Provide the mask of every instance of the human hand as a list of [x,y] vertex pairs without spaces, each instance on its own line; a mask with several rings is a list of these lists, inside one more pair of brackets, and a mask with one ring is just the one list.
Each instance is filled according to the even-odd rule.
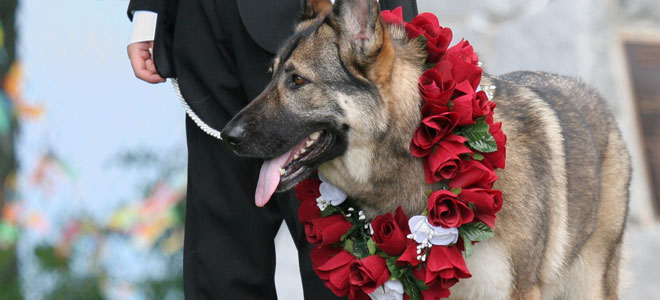
[[129,44],[127,48],[128,55],[135,75],[138,78],[149,83],[155,84],[165,82],[165,79],[158,74],[153,60],[152,52],[149,50],[153,48],[153,41],[143,41]]

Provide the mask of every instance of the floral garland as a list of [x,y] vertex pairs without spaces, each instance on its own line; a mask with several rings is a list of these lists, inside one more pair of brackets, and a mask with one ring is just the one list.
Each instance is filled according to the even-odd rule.
[[423,100],[421,123],[414,134],[410,147],[411,155],[423,159],[426,181],[437,189],[428,191],[427,208],[419,215],[408,218],[400,206],[395,212],[377,216],[370,224],[361,210],[345,193],[326,181],[321,175],[319,179],[305,179],[294,188],[300,201],[299,220],[304,225],[307,240],[316,246],[311,253],[314,271],[337,296],[347,296],[351,299],[436,299],[450,297],[449,288],[463,278],[472,277],[463,258],[472,255],[473,244],[492,237],[496,214],[502,207],[501,191],[491,189],[497,177],[493,169],[504,168],[506,136],[501,132],[501,123],[493,123],[494,104],[479,86],[482,74],[478,58],[470,44],[464,40],[451,47],[452,30],[440,26],[435,15],[428,13],[421,14],[408,23],[403,21],[401,7],[391,11],[383,11],[381,15],[386,23],[405,27],[409,39],[418,39],[425,43],[428,54],[425,71],[418,81]]

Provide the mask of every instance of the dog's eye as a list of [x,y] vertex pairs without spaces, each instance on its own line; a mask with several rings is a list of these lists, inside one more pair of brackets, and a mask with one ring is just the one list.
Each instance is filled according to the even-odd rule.
[[292,83],[297,86],[299,86],[305,83],[305,79],[300,76],[296,74],[295,74],[293,75],[292,76]]

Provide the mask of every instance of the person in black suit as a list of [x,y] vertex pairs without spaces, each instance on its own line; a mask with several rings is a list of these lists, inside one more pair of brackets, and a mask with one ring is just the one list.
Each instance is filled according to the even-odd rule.
[[[276,299],[274,280],[275,260],[273,239],[282,221],[286,221],[299,252],[300,269],[306,299],[337,299],[313,272],[310,257],[311,246],[305,240],[304,229],[297,220],[298,201],[292,193],[275,194],[265,208],[256,208],[253,199],[261,161],[237,157],[220,141],[205,133],[188,117],[186,123],[188,154],[188,182],[184,250],[184,287],[186,299]],[[269,81],[268,67],[279,46],[291,35],[301,9],[301,0],[131,0],[128,9],[129,18],[133,18],[135,12],[153,12],[151,21],[155,24],[155,39],[134,40],[128,47],[129,57],[137,77],[151,83],[163,82],[165,78],[177,78],[182,94],[194,113],[212,128],[220,129],[241,109],[260,93]],[[417,13],[416,0],[381,0],[381,8],[389,10],[403,5],[404,19],[411,20]]]

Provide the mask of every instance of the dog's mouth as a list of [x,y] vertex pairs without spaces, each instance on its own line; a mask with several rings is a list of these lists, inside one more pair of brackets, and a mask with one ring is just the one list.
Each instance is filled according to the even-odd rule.
[[331,150],[336,143],[336,136],[327,130],[321,130],[312,133],[288,151],[277,157],[265,161],[262,166],[259,177],[255,194],[255,204],[261,208],[268,202],[275,191],[284,191],[290,189],[301,180],[311,174],[318,165],[334,157]]

